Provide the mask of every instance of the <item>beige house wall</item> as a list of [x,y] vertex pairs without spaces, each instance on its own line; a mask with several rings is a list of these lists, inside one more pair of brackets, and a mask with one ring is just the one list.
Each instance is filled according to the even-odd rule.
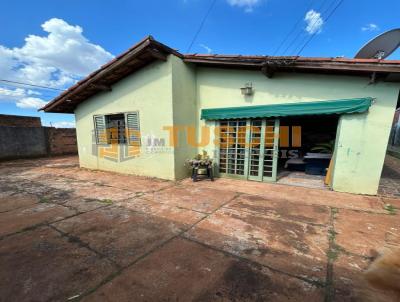
[[[163,130],[164,126],[173,126],[172,63],[170,55],[168,61],[164,62],[159,61],[147,66],[113,85],[111,92],[105,92],[97,94],[79,105],[75,112],[79,158],[81,167],[111,171],[123,173],[157,177],[167,179],[175,179],[174,154],[173,148],[152,146],[147,146],[148,139],[169,141],[168,131]],[[123,161],[118,160],[114,161],[97,155],[94,150],[98,147],[94,141],[94,126],[93,115],[130,112],[131,111],[139,111],[141,132],[143,136],[140,156]],[[123,147],[121,144],[119,152],[120,155]]]
[[[336,162],[333,174],[333,189],[338,191],[365,194],[376,194],[383,165],[392,120],[399,91],[399,83],[381,82],[370,85],[368,77],[286,73],[276,73],[271,80],[258,71],[247,71],[211,68],[197,68],[197,100],[198,104],[197,119],[200,119],[201,109],[290,103],[365,97],[373,97],[377,99],[367,113],[343,115],[340,119],[337,140]],[[246,82],[251,82],[255,92],[253,96],[249,97],[242,96],[240,89]],[[217,149],[214,145],[210,145],[207,149],[209,153],[218,154]],[[211,121],[207,122],[201,121],[199,131],[202,125],[208,125],[214,128],[215,122]]]
[[[344,115],[340,118],[337,140],[337,149],[333,177],[333,190],[366,194],[375,194],[378,186],[399,88],[399,83],[380,82],[370,85],[368,77],[288,73],[277,73],[270,80],[259,71],[253,71],[197,67],[183,62],[180,58],[170,55],[167,62],[155,62],[129,76],[112,86],[112,91],[97,94],[78,106],[75,112],[80,163],[82,167],[105,170],[171,179],[180,179],[188,176],[189,170],[184,166],[185,160],[204,150],[216,157],[218,153],[217,147],[213,144],[215,121],[200,121],[201,109],[319,101],[363,97],[375,97],[376,101],[367,113]],[[139,111],[141,132],[143,136],[140,156],[125,161],[105,159],[95,154],[93,115],[128,112]],[[187,144],[188,127],[194,127],[197,142],[201,136],[202,126],[211,126],[211,139],[207,146],[192,146]],[[255,93],[250,97],[244,97],[239,89],[248,82],[252,82]],[[170,132],[166,127],[180,127],[179,134],[175,139],[176,143],[170,147]],[[165,142],[166,146],[148,146],[148,137]]]

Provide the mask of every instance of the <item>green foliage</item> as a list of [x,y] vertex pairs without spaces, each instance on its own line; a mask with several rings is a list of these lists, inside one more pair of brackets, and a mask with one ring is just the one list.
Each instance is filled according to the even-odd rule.
[[[329,260],[333,262],[334,261],[338,258],[340,250],[341,252],[342,250],[342,248],[338,245],[335,242],[336,236],[338,233],[332,228],[331,227],[328,231],[329,248],[326,254]],[[334,216],[336,212],[337,214],[337,210],[336,208],[332,208],[332,213]]]
[[203,154],[198,154],[193,158],[196,160],[208,160],[211,158],[208,155],[207,151],[203,150],[202,153]]
[[40,203],[49,203],[49,199],[45,197],[40,197],[39,202]]
[[330,240],[335,240],[336,236],[338,233],[333,230],[334,229],[329,229],[328,231],[328,235]]
[[339,251],[335,249],[331,249],[327,252],[327,256],[329,260],[334,261],[338,258],[339,252]]
[[321,143],[317,144],[313,147],[310,150],[310,151],[320,153],[332,154],[334,150],[335,142],[335,140],[331,140],[330,142],[326,143]]
[[190,167],[209,166],[211,166],[213,163],[213,159],[211,158],[210,157],[204,149],[202,152],[202,154],[198,154],[192,159],[186,160],[186,165]]
[[107,204],[111,204],[114,202],[110,199],[104,199],[99,201],[102,203]]
[[389,214],[394,215],[396,214],[396,209],[393,205],[389,204],[385,204],[384,207],[385,210],[389,212]]

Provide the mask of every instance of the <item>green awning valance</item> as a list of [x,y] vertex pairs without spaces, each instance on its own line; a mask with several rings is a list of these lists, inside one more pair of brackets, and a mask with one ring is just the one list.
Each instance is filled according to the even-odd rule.
[[276,117],[287,116],[313,115],[326,114],[338,114],[361,113],[367,111],[371,105],[373,98],[369,97],[364,98],[345,99],[335,100],[331,100],[311,102],[303,102],[279,104],[270,105],[254,106],[231,107],[210,109],[202,109],[201,114],[201,119],[210,120],[216,120],[238,118]]

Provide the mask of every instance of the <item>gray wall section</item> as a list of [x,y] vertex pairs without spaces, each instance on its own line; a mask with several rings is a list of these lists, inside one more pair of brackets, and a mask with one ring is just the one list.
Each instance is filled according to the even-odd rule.
[[400,124],[398,124],[394,126],[392,130],[392,134],[390,142],[394,147],[396,147],[400,148]]
[[51,156],[77,153],[76,134],[75,129],[67,128],[41,127],[29,127],[0,126],[0,160],[23,158],[28,158],[46,156]]
[[14,127],[0,126],[0,159],[8,159],[28,157],[33,157],[46,156],[48,152],[47,147],[47,141],[45,129],[41,127]]
[[395,147],[400,148],[400,119],[399,121],[395,123],[392,127],[389,140],[389,147]]
[[400,148],[400,109],[399,107],[396,111],[393,123],[391,134],[389,142],[389,145],[391,145],[394,147]]

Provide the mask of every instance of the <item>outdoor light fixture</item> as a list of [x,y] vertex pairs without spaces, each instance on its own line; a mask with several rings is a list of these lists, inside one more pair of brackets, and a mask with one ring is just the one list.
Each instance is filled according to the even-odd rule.
[[68,99],[67,98],[66,102],[72,102],[72,100]]
[[242,95],[249,96],[253,94],[254,92],[252,87],[252,83],[250,82],[245,84],[245,87],[240,88],[241,90]]

